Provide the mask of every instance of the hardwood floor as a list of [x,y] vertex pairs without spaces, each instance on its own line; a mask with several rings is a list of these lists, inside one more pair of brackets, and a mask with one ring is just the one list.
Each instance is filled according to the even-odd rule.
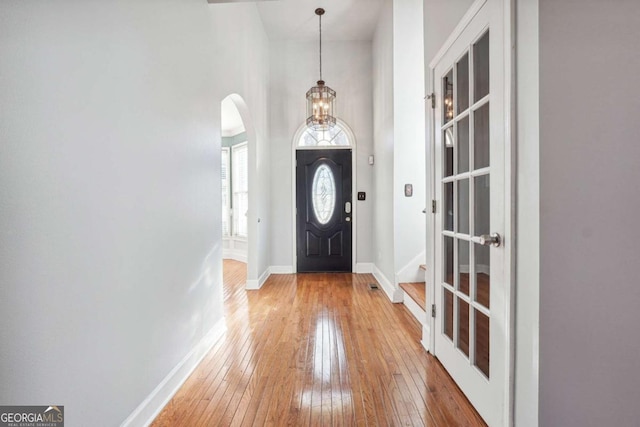
[[425,282],[414,282],[410,283],[401,283],[400,286],[405,292],[411,298],[423,309],[421,310],[426,310],[426,286]]
[[228,330],[156,419],[152,426],[320,426],[380,426],[385,425],[476,426],[485,424],[436,359],[426,353],[419,343],[421,332],[419,325],[402,304],[392,304],[381,290],[370,290],[368,284],[376,281],[370,274],[309,274],[272,276],[259,291],[244,291],[244,264],[225,260],[224,297]]

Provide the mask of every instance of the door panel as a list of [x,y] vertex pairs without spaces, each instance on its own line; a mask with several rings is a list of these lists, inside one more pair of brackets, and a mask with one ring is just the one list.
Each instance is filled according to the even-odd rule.
[[503,241],[506,230],[505,218],[509,215],[509,207],[505,203],[507,191],[505,176],[508,160],[505,156],[507,125],[505,121],[504,62],[502,3],[497,0],[487,0],[456,36],[437,62],[431,65],[437,103],[434,116],[435,164],[434,176],[436,199],[442,208],[438,210],[435,221],[435,299],[437,307],[433,329],[435,337],[435,354],[489,425],[501,426],[509,423],[510,380],[509,335],[510,286],[504,245],[491,245],[490,234],[499,232]]
[[327,272],[331,271],[352,272],[352,220],[351,216],[352,184],[351,150],[343,149],[335,150],[300,150],[296,151],[297,233],[297,272]]

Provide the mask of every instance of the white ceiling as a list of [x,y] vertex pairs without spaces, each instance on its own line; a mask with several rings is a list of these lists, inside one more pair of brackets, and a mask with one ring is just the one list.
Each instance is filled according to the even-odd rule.
[[[371,40],[377,23],[383,0],[208,0],[210,4],[221,3],[231,3],[252,1],[256,3],[267,34],[270,40],[318,41],[318,17],[315,13],[315,8],[322,7],[326,12],[322,19],[322,41],[340,41]],[[239,112],[229,97],[222,102],[222,136],[232,136],[245,131]]]
[[363,40],[371,40],[378,20],[379,13],[384,0],[279,0],[277,1],[261,1],[257,2],[258,9],[268,36],[270,40],[288,40],[311,41],[318,40],[318,17],[315,13],[315,9],[319,7],[324,8],[326,12],[322,19],[322,41]]
[[293,40],[310,41],[318,39],[318,18],[315,14],[315,9],[321,7],[325,9],[326,13],[322,18],[323,40],[331,41],[358,40],[372,40],[383,0],[207,0],[211,4],[252,2],[256,3],[268,36],[270,40]]

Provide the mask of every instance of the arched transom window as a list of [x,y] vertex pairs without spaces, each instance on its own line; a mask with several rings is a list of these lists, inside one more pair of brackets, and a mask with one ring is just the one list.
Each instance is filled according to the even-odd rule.
[[298,147],[333,147],[340,146],[344,147],[352,145],[344,129],[338,123],[330,129],[324,131],[320,130],[318,131],[308,128],[303,131],[298,142]]

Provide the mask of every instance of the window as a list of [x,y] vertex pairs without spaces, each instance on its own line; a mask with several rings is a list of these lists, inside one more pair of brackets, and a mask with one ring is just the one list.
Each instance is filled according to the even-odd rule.
[[248,151],[247,142],[239,144],[231,147],[232,184],[231,182],[232,192],[233,226],[232,231],[233,235],[239,237],[247,238],[247,222],[248,200]]
[[230,178],[229,174],[230,164],[230,150],[227,146],[222,148],[221,163],[221,176],[222,186],[221,190],[222,198],[222,236],[230,236],[230,195],[229,197],[230,189]]
[[231,147],[222,147],[221,158],[221,186],[222,198],[221,202],[222,210],[222,233],[224,237],[234,237],[247,238],[247,232],[248,188],[248,149],[246,141]]
[[299,147],[337,147],[342,146],[347,147],[351,145],[351,144],[347,135],[339,123],[329,129],[324,131],[317,131],[312,129],[306,128],[302,134],[298,142]]
[[336,197],[334,176],[330,168],[325,163],[316,170],[313,180],[312,187],[312,203],[315,215],[320,224],[325,225],[328,223],[333,216],[335,207]]

